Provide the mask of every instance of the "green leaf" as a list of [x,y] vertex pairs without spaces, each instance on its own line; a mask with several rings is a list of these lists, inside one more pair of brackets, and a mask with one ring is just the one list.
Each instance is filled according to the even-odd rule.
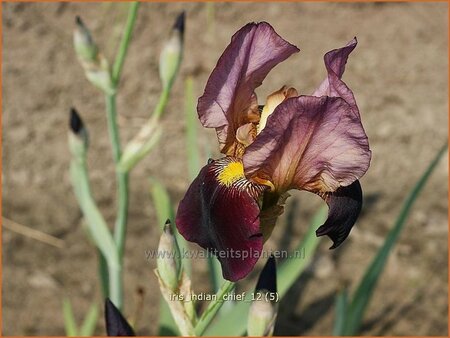
[[97,247],[101,252],[107,261],[109,266],[116,269],[119,269],[119,258],[116,246],[113,237],[91,194],[86,165],[84,160],[73,159],[71,165],[70,172],[71,174],[72,184],[75,188],[77,199],[87,223],[90,233]]
[[86,159],[84,154],[78,155],[73,153],[70,169],[71,181],[74,188],[78,203],[82,211],[87,224],[90,236],[94,243],[106,260],[108,267],[110,297],[115,304],[120,308],[122,304],[122,291],[120,274],[121,270],[119,255],[116,244],[110,231],[93,198],[91,193],[89,180],[86,163]]
[[158,332],[158,336],[179,336],[180,334],[177,326],[174,320],[169,307],[162,296],[160,300],[159,317],[159,321],[158,325],[159,327]]
[[343,330],[346,320],[346,316],[348,308],[348,291],[346,287],[343,287],[338,293],[336,297],[335,304],[335,317],[333,331],[333,336],[342,336]]
[[247,322],[248,314],[251,303],[251,295],[247,292],[244,301],[236,302],[234,307],[225,314],[217,316],[211,324],[205,331],[204,336],[240,336],[244,334],[246,330],[247,326]]
[[96,303],[93,303],[90,308],[85,317],[82,325],[80,331],[80,336],[93,336],[96,326],[98,318],[98,307]]
[[170,219],[173,223],[175,216],[174,209],[169,195],[165,187],[161,182],[154,178],[150,178],[150,191],[155,209],[157,216],[159,226],[161,231],[162,231],[164,225],[167,219]]
[[376,255],[374,259],[366,271],[355,293],[349,308],[347,319],[343,333],[345,335],[357,335],[360,329],[363,317],[373,294],[376,285],[379,278],[385,267],[388,257],[402,230],[411,211],[413,205],[441,158],[447,150],[447,144],[439,150],[437,155],[430,164],[407,197],[404,203],[401,211],[396,221],[394,226],[389,233],[384,243]]
[[220,287],[225,281],[222,274],[222,269],[220,263],[217,258],[211,255],[208,255],[208,269],[213,291],[216,292],[218,291]]
[[[300,256],[304,253],[304,257],[293,257],[287,259],[282,263],[277,271],[277,277],[278,291],[280,298],[284,297],[289,289],[295,282],[311,261],[317,248],[320,239],[315,236],[315,231],[319,226],[325,222],[327,214],[326,208],[321,208],[314,216],[307,232],[304,238],[294,252],[300,253]],[[251,295],[248,291],[244,301],[238,302],[232,309],[222,316],[218,316],[212,324],[205,332],[205,336],[239,336],[244,334],[247,326],[248,311],[251,304]]]
[[64,297],[63,302],[63,315],[64,319],[65,329],[66,336],[72,337],[74,336],[78,336],[78,332],[76,323],[71,303],[69,299]]
[[225,302],[223,300],[223,296],[229,293],[234,289],[235,285],[234,283],[229,281],[225,281],[219,289],[216,295],[216,300],[209,303],[208,306],[202,314],[197,323],[195,330],[197,336],[202,336],[206,329],[214,318],[222,306]]
[[188,163],[188,167],[189,177],[192,181],[198,174],[200,170],[200,157],[197,144],[197,130],[198,118],[196,109],[196,105],[194,91],[194,84],[193,79],[190,75],[185,82],[185,104],[186,126],[186,146]]
[[109,283],[109,275],[107,263],[106,259],[105,259],[100,250],[97,249],[98,255],[98,271],[100,279],[100,282],[102,290],[102,294],[103,298],[105,298],[109,297],[110,292]]
[[315,233],[316,229],[326,221],[328,211],[326,207],[321,207],[317,213],[313,217],[311,223],[303,240],[291,256],[286,259],[280,266],[277,272],[278,290],[280,297],[284,296],[292,285],[293,285],[304,270],[311,262],[320,240]]

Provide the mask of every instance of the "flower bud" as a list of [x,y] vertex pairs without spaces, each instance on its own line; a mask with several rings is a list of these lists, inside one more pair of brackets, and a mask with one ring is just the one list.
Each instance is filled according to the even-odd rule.
[[93,39],[90,32],[83,22],[80,17],[76,17],[76,27],[74,31],[74,47],[79,60],[89,81],[95,86],[99,88],[107,94],[113,94],[115,90],[111,77],[111,74],[109,64],[107,60],[98,50],[98,48]]
[[84,157],[88,146],[88,134],[83,122],[75,108],[71,108],[70,112],[69,127],[70,131],[69,132],[69,147],[74,157],[79,158]]
[[173,232],[171,226],[170,220],[167,220],[164,226],[163,233],[160,239],[158,249],[157,268],[159,275],[161,279],[168,288],[172,291],[174,291],[178,289],[179,280],[180,262],[179,252],[177,243]]
[[105,303],[105,317],[107,336],[136,336],[132,327],[124,317],[118,308],[113,304],[109,298],[106,298]]
[[277,305],[278,298],[277,294],[276,277],[276,266],[275,259],[272,255],[268,260],[260,275],[254,294],[254,300],[250,307],[247,329],[248,336],[272,336],[276,319],[278,306]]
[[97,45],[94,42],[92,36],[90,32],[78,15],[76,18],[76,27],[74,31],[74,46],[78,57],[85,60],[90,61],[95,61],[98,51]]
[[160,55],[159,72],[161,81],[164,89],[170,89],[173,83],[176,76],[182,59],[184,39],[185,17],[185,12],[183,11],[178,17],[173,27],[172,31],[168,40],[165,44]]
[[140,130],[136,136],[127,143],[125,147],[119,163],[119,170],[122,172],[127,172],[133,168],[137,163],[149,153],[159,140],[162,134],[162,129],[159,122],[157,117],[154,117],[149,120],[146,123]]

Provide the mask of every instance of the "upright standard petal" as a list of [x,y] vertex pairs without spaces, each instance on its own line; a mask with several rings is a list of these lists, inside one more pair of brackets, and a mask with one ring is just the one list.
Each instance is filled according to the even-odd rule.
[[356,47],[357,43],[357,40],[355,36],[345,47],[333,50],[325,54],[324,61],[327,72],[327,77],[315,91],[312,95],[315,96],[319,96],[342,97],[351,107],[355,114],[359,116],[359,113],[353,93],[341,79],[344,72],[347,61],[350,54]]
[[342,98],[303,96],[296,98],[291,98],[279,105],[268,119],[266,126],[251,145],[247,148],[243,158],[246,177],[261,180],[271,180],[277,192],[282,193],[290,189],[302,189],[321,194],[335,191],[342,186],[348,186],[361,177],[368,169],[371,155],[367,137],[364,131],[359,118],[353,112],[350,106]]
[[239,145],[236,139],[236,132],[239,127],[248,123],[258,123],[260,114],[254,90],[260,86],[271,69],[294,53],[300,50],[281,38],[269,24],[265,22],[248,24],[239,30],[232,38],[230,43],[220,58],[208,81],[203,95],[199,99],[197,108],[200,120],[204,127],[216,128],[220,145],[221,152],[231,156],[237,155]]
[[230,157],[226,157],[215,161],[212,161],[201,170],[198,176],[193,182],[186,193],[178,208],[176,219],[176,224],[180,233],[189,241],[195,242],[216,255],[221,263],[224,278],[233,281],[244,278],[254,267],[262,251],[263,239],[260,227],[259,215],[260,211],[258,199],[265,187],[253,183],[245,179],[241,161]]

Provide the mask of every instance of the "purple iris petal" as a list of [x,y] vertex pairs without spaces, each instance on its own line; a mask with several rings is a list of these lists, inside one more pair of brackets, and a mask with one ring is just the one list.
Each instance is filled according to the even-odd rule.
[[335,97],[325,97],[302,96],[288,99],[279,105],[268,119],[266,126],[251,145],[246,150],[243,160],[246,176],[249,178],[257,176],[263,179],[270,179],[278,192],[283,192],[293,188],[306,190],[318,193],[333,192],[341,186],[348,186],[363,175],[368,169],[371,155],[368,144],[368,140],[358,117],[353,113],[351,108],[343,99]]
[[287,100],[278,106],[268,120],[267,125],[245,152],[243,160],[245,171],[248,177],[256,176],[263,179],[271,179],[277,191],[283,192],[293,188],[311,191],[323,197],[330,207],[328,220],[318,231],[318,235],[328,235],[334,242],[332,249],[336,247],[347,237],[359,214],[362,202],[362,195],[358,179],[368,170],[371,156],[366,135],[360,121],[349,104],[339,97],[327,97],[302,96]]
[[341,79],[344,72],[347,61],[350,54],[355,48],[357,44],[356,36],[344,47],[333,50],[325,54],[324,61],[327,71],[327,77],[315,91],[312,95],[315,96],[322,96],[341,97],[351,106],[355,113],[359,117],[359,113],[353,93]]
[[235,135],[238,128],[246,123],[259,121],[258,106],[254,90],[261,85],[264,79],[272,68],[289,57],[300,50],[281,38],[269,24],[265,22],[259,23],[249,23],[238,31],[232,38],[230,43],[220,58],[207,83],[203,96],[199,98],[197,109],[201,123],[207,128],[216,128],[222,154],[235,155]]
[[333,244],[329,249],[333,249],[339,246],[348,236],[360,213],[362,206],[362,189],[358,180],[346,187],[341,187],[335,192],[325,196],[325,200],[329,207],[328,217],[325,223],[315,231],[318,236],[328,235],[333,240]]
[[192,183],[178,208],[176,220],[176,224],[179,231],[188,241],[194,242],[216,254],[221,264],[224,278],[234,281],[244,278],[254,267],[262,251],[263,239],[260,228],[258,197],[265,188],[245,179],[241,161],[228,157],[212,161],[202,169],[197,177]]

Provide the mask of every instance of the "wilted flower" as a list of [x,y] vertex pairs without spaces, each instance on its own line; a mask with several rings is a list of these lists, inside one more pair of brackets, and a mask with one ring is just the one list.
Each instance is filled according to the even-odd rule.
[[352,92],[341,79],[348,56],[358,43],[355,38],[344,47],[328,52],[324,58],[328,76],[311,96],[299,95],[295,89],[284,87],[269,96],[262,110],[258,104],[255,92],[271,69],[300,49],[281,38],[267,22],[247,24],[232,37],[231,42],[220,58],[207,83],[203,96],[199,99],[197,108],[200,120],[204,127],[216,129],[221,152],[227,156],[217,160],[210,160],[190,186],[178,209],[176,223],[180,233],[188,240],[198,243],[202,247],[217,253],[225,278],[234,281],[244,278],[252,269],[259,257],[265,240],[270,236],[277,218],[283,211],[283,205],[289,189],[296,189],[310,191],[322,197],[329,207],[328,219],[317,231],[317,236],[328,235],[334,242],[332,248],[338,247],[348,235],[360,212],[362,203],[362,191],[358,180],[368,170],[371,155],[367,137],[362,126],[358,109]]

